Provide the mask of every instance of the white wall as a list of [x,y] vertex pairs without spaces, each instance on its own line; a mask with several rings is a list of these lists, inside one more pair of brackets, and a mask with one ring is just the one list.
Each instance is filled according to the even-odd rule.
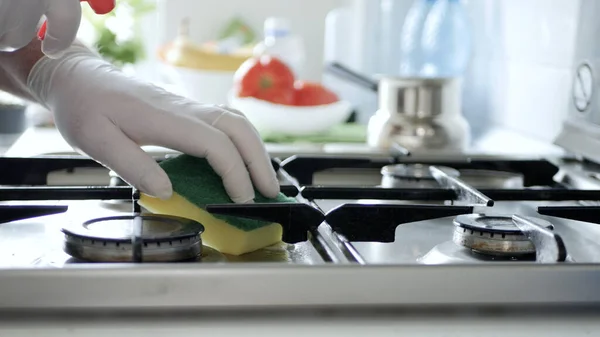
[[489,123],[501,125],[533,136],[546,141],[552,141],[561,128],[562,120],[566,117],[570,96],[571,76],[578,16],[579,0],[470,0],[469,4],[474,25],[475,45],[474,57],[465,90],[465,113],[472,123]]

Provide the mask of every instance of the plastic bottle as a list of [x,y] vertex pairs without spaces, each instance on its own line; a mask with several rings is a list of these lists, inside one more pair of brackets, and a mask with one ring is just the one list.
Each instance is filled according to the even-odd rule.
[[270,17],[264,22],[264,40],[257,45],[253,51],[255,56],[266,54],[274,56],[278,58],[288,65],[292,70],[297,78],[303,78],[306,59],[306,55],[303,41],[301,37],[296,35],[292,34],[290,21],[284,18]]
[[[423,30],[425,23],[433,6],[439,0],[416,0],[409,10],[404,20],[400,38],[400,57],[399,75],[404,76],[415,77],[420,76],[423,65],[423,59],[421,43],[422,42]],[[388,57],[396,57],[393,54]]]
[[421,42],[422,54],[423,62],[421,72],[421,76],[432,77],[459,77],[463,75],[470,61],[472,44],[471,27],[467,11],[465,7],[460,0],[437,0],[431,9],[424,23]]
[[381,59],[380,72],[385,74],[394,75],[399,75],[401,58],[400,40],[398,38],[399,32],[402,32],[404,22],[412,6],[412,1],[400,0],[381,0],[380,5],[380,41]]

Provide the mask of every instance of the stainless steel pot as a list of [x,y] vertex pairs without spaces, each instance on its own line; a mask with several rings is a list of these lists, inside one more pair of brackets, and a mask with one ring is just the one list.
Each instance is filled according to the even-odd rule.
[[470,129],[461,112],[461,83],[459,79],[453,78],[407,78],[383,76],[377,81],[356,73],[342,65],[333,63],[327,67],[327,71],[367,89],[378,93],[378,104],[379,108],[369,122],[368,131],[368,142],[371,146],[388,150],[399,145],[411,151],[415,151],[431,149],[440,150],[462,150],[467,146],[470,140]]

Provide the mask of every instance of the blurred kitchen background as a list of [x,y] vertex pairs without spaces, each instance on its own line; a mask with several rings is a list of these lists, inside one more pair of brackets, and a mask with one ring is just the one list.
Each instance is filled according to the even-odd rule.
[[[191,43],[202,45],[216,53],[231,47],[232,37],[243,37],[245,45],[236,47],[236,54],[242,57],[263,39],[264,21],[271,17],[284,19],[280,24],[301,41],[302,47],[293,55],[306,55],[298,77],[321,83],[351,104],[354,114],[344,119],[353,122],[352,135],[339,133],[339,143],[362,145],[366,143],[366,126],[378,107],[377,94],[324,71],[328,63],[337,62],[358,73],[376,79],[382,75],[399,75],[401,38],[409,10],[415,6],[415,0],[165,0],[121,0],[112,16],[100,18],[86,13],[79,37],[89,44],[98,47],[105,57],[137,76],[192,98],[215,100],[207,103],[227,103],[225,92],[231,85],[231,71],[223,78],[223,72],[203,71],[182,61],[181,50],[173,52],[184,35]],[[455,44],[468,49],[470,56],[466,70],[458,75],[462,80],[460,110],[469,126],[469,145],[485,146],[494,139],[503,144],[507,153],[523,151],[524,138],[531,144],[530,151],[536,152],[536,144],[550,144],[559,131],[570,104],[573,57],[579,17],[580,0],[459,0],[468,15],[468,30],[465,35],[446,37]],[[5,136],[3,145],[6,150],[28,126],[52,124],[40,109],[28,107],[27,120],[0,127]],[[275,143],[307,144],[311,138],[290,137],[271,140]],[[28,141],[22,141],[19,154],[27,147],[35,148],[46,142],[32,136]],[[208,57],[206,63],[220,69],[238,61],[229,59],[224,61]],[[335,132],[327,138],[312,138],[315,143],[335,143]],[[60,144],[56,150],[47,148],[45,152],[60,152]]]

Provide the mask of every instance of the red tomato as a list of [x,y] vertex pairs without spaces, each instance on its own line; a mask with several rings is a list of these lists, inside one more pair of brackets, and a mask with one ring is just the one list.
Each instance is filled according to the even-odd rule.
[[263,56],[251,58],[244,62],[236,72],[234,79],[234,83],[238,97],[251,97],[279,104],[292,105],[294,101],[294,74],[287,65],[275,57],[264,55]]
[[[102,15],[110,13],[115,7],[115,0],[87,0],[89,6],[93,9],[96,14]],[[83,1],[85,0],[80,0]]]
[[311,106],[324,105],[334,103],[339,101],[338,97],[335,93],[318,83],[303,81],[295,81],[295,105],[302,106]]

